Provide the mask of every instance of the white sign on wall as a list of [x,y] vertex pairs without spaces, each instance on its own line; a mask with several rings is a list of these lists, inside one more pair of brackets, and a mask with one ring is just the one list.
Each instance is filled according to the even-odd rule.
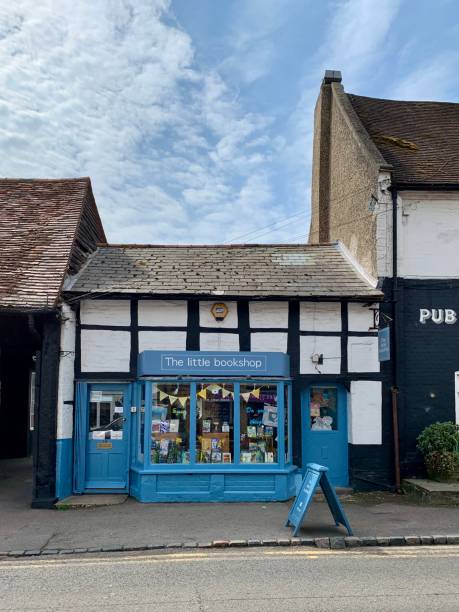
[[429,320],[436,324],[443,324],[443,323],[451,325],[457,323],[457,318],[456,311],[452,309],[435,309],[420,308],[419,313],[419,323],[424,324]]

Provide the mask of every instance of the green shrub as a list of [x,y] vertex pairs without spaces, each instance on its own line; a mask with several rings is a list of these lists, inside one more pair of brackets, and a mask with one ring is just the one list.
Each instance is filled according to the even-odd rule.
[[449,451],[431,451],[425,458],[425,463],[428,473],[438,476],[447,480],[454,472],[456,465],[456,454]]
[[434,452],[441,452],[459,453],[459,426],[452,422],[437,422],[425,428],[417,439],[417,447],[425,458],[430,454]]

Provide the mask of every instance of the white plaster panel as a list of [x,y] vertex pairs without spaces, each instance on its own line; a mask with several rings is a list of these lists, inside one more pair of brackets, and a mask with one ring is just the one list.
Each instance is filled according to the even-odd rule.
[[459,247],[459,194],[444,194],[441,198],[432,194],[412,194],[403,195],[398,214],[399,224],[398,247],[398,270],[399,276],[417,278],[459,278],[459,259],[457,255]]
[[185,331],[139,331],[139,352],[146,350],[178,350],[182,351],[186,350],[186,337],[187,335]]
[[341,331],[342,327],[341,320],[341,303],[312,302],[300,302],[300,331]]
[[288,328],[288,302],[254,301],[249,303],[249,315],[250,327],[255,328]]
[[188,318],[187,311],[187,300],[139,300],[138,307],[138,322],[140,326],[165,326],[186,327]]
[[239,334],[227,333],[200,333],[200,350],[231,351],[239,351],[240,344],[239,343]]
[[280,352],[287,353],[287,344],[288,332],[258,332],[256,333],[251,333],[251,351],[256,352]]
[[348,438],[350,443],[355,444],[373,444],[378,445],[382,444],[382,397],[381,382],[377,381],[352,381],[351,385],[350,400],[348,404]]
[[[341,340],[340,336],[300,336],[300,373],[303,374],[336,374],[340,373],[341,365]],[[314,364],[310,358],[315,354],[322,354],[324,359],[323,364]]]
[[[229,302],[222,300],[217,300],[213,301],[201,301],[199,304],[199,318],[201,327],[228,328],[237,328],[238,324],[237,306],[237,302]],[[216,321],[211,312],[211,308],[214,303],[225,303],[228,308],[228,313],[224,321]]]
[[378,357],[378,337],[348,337],[348,368],[349,372],[380,372],[380,363]]
[[80,320],[82,324],[102,325],[111,326],[130,326],[130,300],[85,300],[81,301]]
[[64,402],[73,402],[74,398],[74,371],[75,349],[75,313],[65,303],[62,307],[62,318],[60,334],[60,352],[59,369],[58,392],[57,421],[57,431],[56,435],[57,439],[73,438],[73,404],[67,404]]
[[83,372],[129,372],[130,368],[130,354],[131,334],[127,331],[99,330],[83,330],[81,332],[81,368]]
[[[362,331],[366,332],[373,327],[374,321],[373,311],[366,305],[359,303],[348,303],[348,327],[349,331]],[[372,307],[376,307],[376,305],[372,305]]]

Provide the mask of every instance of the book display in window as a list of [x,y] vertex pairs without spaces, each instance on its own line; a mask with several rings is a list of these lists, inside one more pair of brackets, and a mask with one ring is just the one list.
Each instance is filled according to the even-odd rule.
[[190,395],[190,384],[161,383],[153,385],[151,436],[151,463],[181,464],[190,462],[189,441]]
[[277,463],[278,432],[277,407],[277,385],[263,385],[243,384],[240,388],[240,447],[241,451],[240,458],[241,463]]
[[215,464],[232,462],[233,450],[233,420],[234,398],[234,386],[230,384],[211,383],[211,384],[197,384],[196,425],[196,463],[208,463]]

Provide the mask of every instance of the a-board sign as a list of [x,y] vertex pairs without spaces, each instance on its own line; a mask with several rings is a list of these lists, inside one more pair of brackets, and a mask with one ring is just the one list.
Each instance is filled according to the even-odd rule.
[[349,535],[353,535],[351,528],[336,494],[327,476],[328,468],[314,463],[309,463],[298,494],[290,510],[286,524],[294,527],[293,535],[296,536],[300,528],[306,513],[312,501],[316,489],[320,485],[336,525],[342,524],[347,530]]

